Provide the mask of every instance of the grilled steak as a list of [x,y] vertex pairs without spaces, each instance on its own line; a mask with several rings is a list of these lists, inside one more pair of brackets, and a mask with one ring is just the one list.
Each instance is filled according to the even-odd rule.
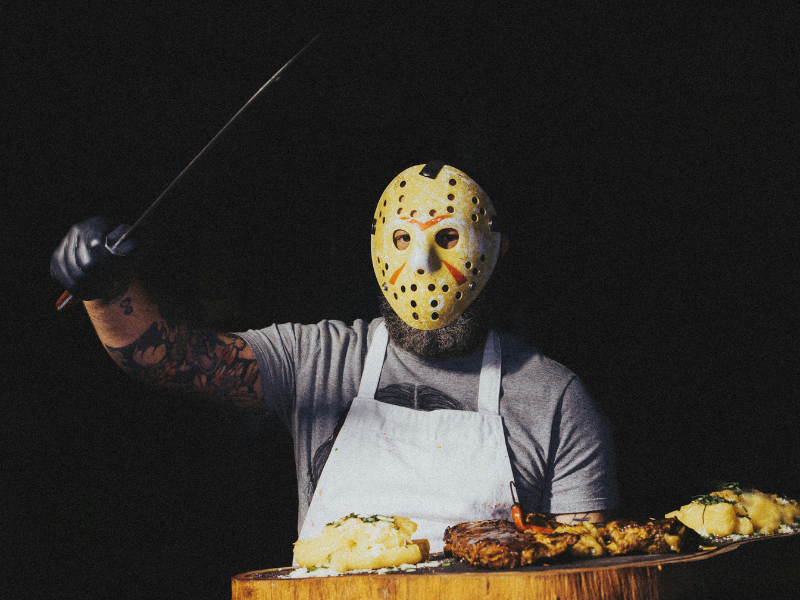
[[533,564],[540,560],[553,558],[563,554],[578,541],[579,536],[568,533],[538,534],[519,532],[511,522],[504,520],[489,520],[483,521],[460,523],[446,529],[444,538],[445,544],[445,552],[465,561],[474,567],[482,567],[492,569],[514,568]]
[[641,522],[626,520],[618,520],[603,524],[580,523],[573,525],[560,525],[551,533],[520,532],[509,520],[491,520],[460,523],[445,530],[445,552],[466,562],[472,566],[493,569],[506,569],[535,564],[546,559],[561,558],[587,558],[642,553],[652,554],[687,551],[696,549],[699,537],[675,518]]

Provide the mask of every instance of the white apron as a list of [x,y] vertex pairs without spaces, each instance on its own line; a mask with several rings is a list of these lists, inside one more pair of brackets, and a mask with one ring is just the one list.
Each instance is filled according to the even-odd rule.
[[374,400],[388,343],[387,330],[382,323],[376,330],[366,358],[358,395],[353,402],[320,477],[299,536],[302,540],[318,535],[324,526],[352,513],[363,515],[381,514],[409,517],[419,525],[413,538],[428,538],[432,552],[442,552],[445,527],[459,522],[510,517],[511,500],[509,483],[513,478],[499,411],[501,364],[499,337],[491,330],[485,343],[478,395],[478,412],[442,409],[426,412]]

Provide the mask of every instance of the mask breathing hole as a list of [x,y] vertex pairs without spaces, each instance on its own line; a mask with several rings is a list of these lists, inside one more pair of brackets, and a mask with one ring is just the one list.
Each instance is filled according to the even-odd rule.
[[481,262],[485,262],[486,258],[484,254],[481,254],[480,258]]
[[416,292],[417,291],[417,287],[416,284],[412,284],[414,285],[411,285],[410,289],[412,292]]
[[429,284],[428,289],[430,291],[435,291],[436,287],[435,284]]
[[448,200],[453,201],[455,198],[454,194],[451,193],[447,195]]
[[431,315],[431,319],[433,320],[437,320],[439,318],[439,314],[437,312],[433,312]]
[[479,204],[478,203],[478,199],[477,197],[473,197],[472,199],[472,203],[475,205]]
[[455,297],[458,301],[459,300],[462,298],[462,293],[459,291],[455,293]]
[[433,210],[433,209],[429,211],[429,215],[432,217],[434,217],[436,214],[436,210]]
[[457,181],[454,179],[450,179],[449,181],[449,185],[454,186],[456,185]]
[[452,214],[453,212],[454,214],[454,207],[452,206],[447,206],[447,212]]
[[416,308],[417,304],[416,301],[412,300],[410,303],[410,304],[412,308]]
[[417,272],[418,274],[423,275],[425,273],[424,269],[418,269]]
[[402,208],[402,207],[397,209],[397,214],[399,215],[401,214],[403,209]]
[[435,308],[436,307],[438,306],[438,301],[436,300],[431,300],[430,305]]
[[445,284],[445,285],[442,286],[442,291],[446,293],[447,292],[449,291],[449,286]]
[[401,286],[401,293],[405,293],[406,289],[405,286]]
[[478,220],[478,216],[476,214],[472,214],[471,219],[473,222],[477,222]]
[[412,313],[412,317],[416,320],[419,320],[419,317],[417,313]]
[[406,181],[401,181],[400,183],[400,187],[405,187],[406,183]]
[[472,267],[472,263],[469,261],[468,260],[465,264],[465,268],[468,269],[470,269]]

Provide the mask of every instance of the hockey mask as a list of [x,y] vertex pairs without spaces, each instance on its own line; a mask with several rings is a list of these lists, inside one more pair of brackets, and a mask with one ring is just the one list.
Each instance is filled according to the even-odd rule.
[[406,169],[392,181],[381,196],[373,221],[372,250],[374,271],[386,299],[403,321],[416,329],[433,330],[446,326],[459,316],[483,290],[497,262],[500,251],[500,235],[492,227],[496,212],[489,198],[476,182],[459,170],[438,161]]

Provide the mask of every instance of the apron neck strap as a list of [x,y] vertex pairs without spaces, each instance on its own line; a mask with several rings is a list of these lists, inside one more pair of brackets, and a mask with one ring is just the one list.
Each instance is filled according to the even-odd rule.
[[493,414],[499,414],[499,406],[501,379],[501,349],[499,337],[494,331],[490,329],[485,343],[478,391],[478,412]]
[[[490,329],[484,348],[478,394],[478,412],[499,415],[499,404],[501,380],[501,350],[499,337],[494,331]],[[357,397],[373,399],[377,390],[389,340],[388,331],[382,321],[375,330],[366,357]]]
[[358,397],[373,399],[377,390],[388,343],[389,336],[384,322],[381,322],[378,326],[375,331],[367,353],[358,393]]

